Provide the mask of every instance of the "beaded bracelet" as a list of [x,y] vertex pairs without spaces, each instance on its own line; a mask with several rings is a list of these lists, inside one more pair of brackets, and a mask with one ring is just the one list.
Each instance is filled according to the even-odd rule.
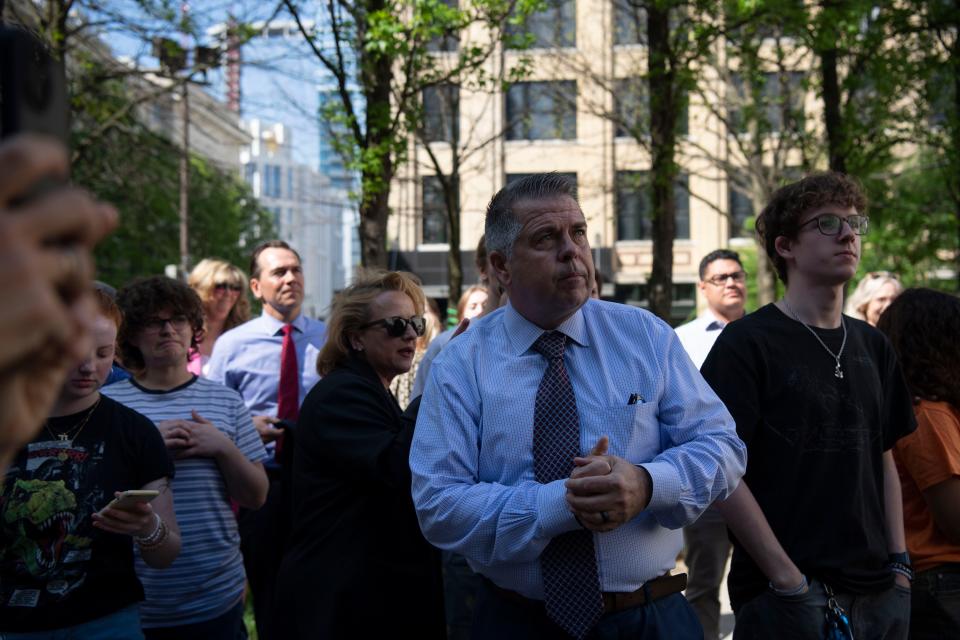
[[774,594],[781,597],[787,597],[799,595],[805,591],[808,587],[808,582],[806,576],[802,574],[802,580],[798,587],[787,590],[780,590],[775,587],[772,582],[769,582],[769,587]]
[[135,536],[134,538],[138,545],[143,549],[149,549],[159,546],[165,539],[167,535],[167,528],[165,524],[158,514],[154,513],[156,526],[152,532],[146,536]]
[[161,519],[157,534],[154,540],[150,542],[138,541],[141,551],[151,550],[162,546],[168,537],[169,530],[165,523]]
[[888,562],[886,566],[894,573],[902,575],[912,582],[914,578],[914,574],[912,568],[907,564],[899,562]]

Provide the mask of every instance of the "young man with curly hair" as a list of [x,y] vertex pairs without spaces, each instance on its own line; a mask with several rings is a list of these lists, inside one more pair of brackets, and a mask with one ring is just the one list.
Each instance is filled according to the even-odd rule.
[[137,572],[147,594],[140,611],[147,640],[234,640],[245,636],[242,617],[245,575],[236,520],[231,508],[231,500],[248,509],[258,509],[266,499],[268,483],[262,464],[267,456],[246,406],[238,392],[190,373],[186,367],[189,353],[202,335],[203,311],[199,296],[185,283],[161,276],[136,281],[118,292],[117,302],[125,315],[118,338],[123,364],[133,372],[133,378],[106,387],[103,393],[153,420],[175,462],[176,474],[172,484],[175,510],[183,538],[183,552],[170,567],[160,572],[137,561]]
[[747,443],[749,460],[744,481],[726,501],[717,504],[736,539],[728,584],[736,619],[735,638],[822,638],[827,611],[844,626],[834,603],[843,607],[854,638],[906,638],[910,611],[909,560],[906,556],[900,486],[891,450],[897,440],[916,428],[910,397],[890,342],[866,323],[842,315],[844,287],[856,272],[868,223],[865,198],[857,182],[839,173],[814,174],[778,190],[758,219],[757,228],[766,250],[787,290],[783,298],[725,327],[700,370],[736,419],[738,434]]

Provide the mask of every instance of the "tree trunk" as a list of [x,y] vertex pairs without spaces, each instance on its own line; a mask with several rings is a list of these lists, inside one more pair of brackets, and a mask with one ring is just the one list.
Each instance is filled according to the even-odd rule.
[[453,306],[459,300],[463,283],[462,258],[460,247],[460,214],[459,173],[455,154],[454,163],[454,168],[444,184],[444,191],[448,222],[448,228],[449,234],[448,238],[449,250],[447,256],[448,280],[448,306]]
[[950,65],[953,70],[954,89],[953,98],[953,117],[948,119],[949,125],[952,129],[951,134],[952,149],[948,152],[948,159],[952,159],[948,166],[953,165],[952,178],[953,184],[950,190],[954,198],[954,210],[957,228],[957,244],[955,252],[956,288],[960,293],[960,0],[954,0],[954,14],[956,21],[954,25],[954,39],[950,54]]
[[[773,302],[776,298],[776,273],[772,262],[767,254],[763,242],[757,233],[755,236],[757,249],[756,272],[757,301],[759,307]],[[765,194],[768,190],[762,188],[758,180],[754,179],[751,192],[753,194],[752,203],[754,210],[758,215],[766,203],[763,196],[758,194]]]
[[652,164],[650,186],[652,221],[653,262],[648,285],[649,289],[650,311],[669,322],[672,306],[672,286],[673,246],[676,230],[674,190],[677,170],[674,160],[676,138],[677,100],[676,75],[671,62],[669,16],[668,7],[657,3],[647,3],[647,31],[649,47],[649,72],[648,79],[651,119],[650,123]]
[[[359,207],[360,221],[361,265],[365,268],[373,268],[386,269],[388,265],[386,246],[387,224],[389,209],[388,203],[390,190],[389,184],[389,177],[383,177],[388,170],[384,169],[373,176],[369,176],[365,170],[362,175],[363,199]],[[375,185],[377,189],[368,189],[368,185]],[[389,165],[389,159],[385,159],[384,165]]]
[[[393,156],[394,151],[392,143],[394,136],[391,113],[391,88],[393,84],[392,62],[388,57],[372,52],[366,52],[361,55],[361,71],[359,75],[366,103],[366,129],[364,142],[359,145],[363,159],[361,175],[362,200],[359,208],[360,220],[361,262],[363,267],[384,269],[388,267],[386,246],[390,188],[394,173]],[[371,10],[382,9],[383,3],[379,0],[371,3]]]
[[829,49],[820,52],[821,73],[823,86],[824,115],[828,146],[829,160],[829,168],[834,171],[846,173],[845,157],[846,153],[840,102],[840,92],[837,67],[837,49]]

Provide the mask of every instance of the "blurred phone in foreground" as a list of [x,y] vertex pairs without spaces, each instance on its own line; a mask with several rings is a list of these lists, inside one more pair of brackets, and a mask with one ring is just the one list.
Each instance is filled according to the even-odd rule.
[[69,110],[63,64],[53,59],[44,43],[36,36],[23,29],[3,26],[0,30],[0,139],[24,132],[36,133],[54,137],[66,146],[69,141]]

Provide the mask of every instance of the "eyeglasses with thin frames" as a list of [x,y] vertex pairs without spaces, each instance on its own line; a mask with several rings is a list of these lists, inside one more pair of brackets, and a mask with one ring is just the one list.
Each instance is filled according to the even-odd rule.
[[705,282],[715,286],[724,286],[728,279],[732,279],[736,283],[741,283],[745,282],[746,276],[746,272],[740,269],[739,271],[716,275],[706,279]]
[[839,235],[841,231],[843,222],[846,222],[854,233],[859,236],[867,234],[869,223],[869,219],[867,216],[856,214],[845,217],[831,213],[826,213],[815,217],[800,225],[800,229],[815,221],[821,234],[829,236]]
[[189,318],[181,313],[167,318],[154,317],[147,320],[144,324],[144,330],[155,333],[159,333],[168,322],[175,331],[183,331],[189,324]]
[[402,337],[406,332],[407,326],[413,327],[415,334],[419,337],[424,335],[426,329],[424,316],[413,316],[409,318],[397,317],[390,317],[369,322],[359,327],[362,329],[378,326],[384,327],[390,337]]

